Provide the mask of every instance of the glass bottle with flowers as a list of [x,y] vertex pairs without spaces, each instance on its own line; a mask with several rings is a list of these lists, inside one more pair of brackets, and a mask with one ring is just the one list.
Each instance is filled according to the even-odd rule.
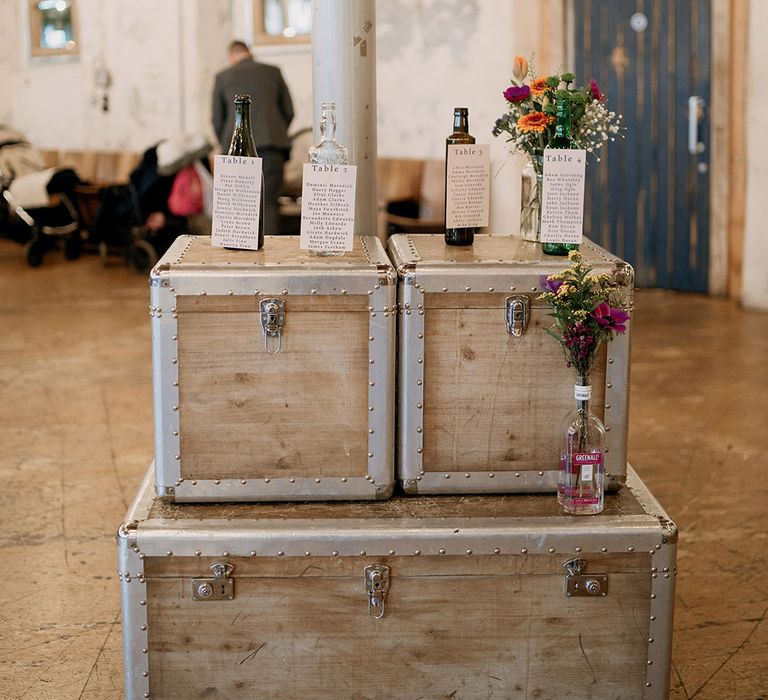
[[602,511],[604,503],[604,471],[605,429],[601,421],[590,409],[591,390],[590,375],[594,360],[602,343],[611,341],[617,333],[625,333],[630,311],[622,282],[626,280],[626,266],[616,269],[613,275],[604,274],[596,275],[578,251],[570,251],[571,265],[565,271],[545,278],[542,283],[546,290],[539,298],[552,307],[553,326],[546,330],[563,348],[568,366],[575,368],[577,379],[574,387],[575,409],[565,418],[561,428],[558,491],[558,501],[566,512],[573,514],[595,514]]
[[536,77],[533,67],[533,60],[529,61],[521,56],[515,56],[511,85],[502,92],[508,104],[507,110],[496,122],[492,132],[497,137],[506,132],[512,153],[524,153],[528,160],[522,172],[520,235],[527,241],[539,241],[541,222],[541,199],[543,176],[543,152],[555,133],[556,96],[567,96],[570,103],[572,138],[575,146],[595,155],[599,162],[598,152],[607,141],[614,140],[621,127],[622,116],[607,109],[605,96],[593,78],[587,87],[575,87],[575,74],[567,72]]

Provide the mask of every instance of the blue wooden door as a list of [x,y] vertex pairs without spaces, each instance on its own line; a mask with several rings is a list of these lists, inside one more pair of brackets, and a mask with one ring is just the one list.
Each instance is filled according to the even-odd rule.
[[575,56],[574,72],[584,84],[593,76],[607,96],[609,108],[624,115],[625,137],[604,147],[599,163],[593,159],[588,167],[585,201],[585,234],[635,265],[637,285],[699,291],[707,291],[709,229],[708,174],[710,81],[710,0],[574,0]]

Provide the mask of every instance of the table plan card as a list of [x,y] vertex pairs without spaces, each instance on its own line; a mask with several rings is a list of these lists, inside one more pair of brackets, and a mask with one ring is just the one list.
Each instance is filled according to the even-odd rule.
[[447,146],[446,187],[446,228],[470,228],[487,226],[489,222],[490,196],[490,162],[488,145],[463,144]]
[[261,210],[262,180],[262,159],[257,157],[216,155],[214,165],[214,182],[212,224],[212,246],[253,250],[258,250],[258,235]]
[[335,164],[305,164],[303,170],[302,199],[300,237],[300,249],[318,252],[338,253],[353,250],[356,183],[356,166]]
[[582,149],[544,149],[541,235],[539,239],[543,242],[581,244],[583,235],[584,186],[585,178],[586,151]]

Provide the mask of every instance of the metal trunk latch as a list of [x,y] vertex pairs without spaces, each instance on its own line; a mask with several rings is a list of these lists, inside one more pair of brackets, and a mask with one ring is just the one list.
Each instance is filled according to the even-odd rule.
[[210,566],[213,573],[213,577],[198,578],[192,579],[192,594],[193,600],[199,601],[226,600],[232,600],[234,597],[234,579],[228,577],[234,568],[234,565],[228,563],[216,562]]
[[364,568],[364,575],[369,604],[369,614],[374,619],[381,619],[384,615],[384,606],[386,595],[388,591],[390,583],[390,568],[384,565],[371,565]]
[[530,316],[530,299],[527,295],[517,294],[506,298],[505,313],[507,332],[515,337],[519,337],[523,335],[527,328]]
[[272,354],[276,354],[280,352],[282,345],[281,331],[285,323],[285,303],[282,299],[274,298],[268,298],[260,301],[260,307],[261,323],[263,331],[266,351]]
[[608,574],[584,574],[583,572],[588,564],[585,560],[577,558],[564,562],[563,565],[568,572],[565,578],[565,595],[570,597],[574,596],[589,597],[606,596],[608,591]]

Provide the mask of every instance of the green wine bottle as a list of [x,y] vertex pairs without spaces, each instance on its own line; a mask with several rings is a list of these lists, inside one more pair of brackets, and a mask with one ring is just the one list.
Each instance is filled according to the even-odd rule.
[[[578,145],[574,141],[572,135],[570,105],[570,99],[558,96],[556,100],[555,115],[555,133],[546,147],[552,149],[577,149]],[[542,250],[544,254],[562,256],[573,250],[578,250],[579,244],[565,243],[542,242]]]
[[[468,125],[468,109],[463,107],[458,107],[454,109],[454,121],[453,132],[446,139],[445,191],[446,193],[446,214],[448,205],[447,196],[447,182],[448,146],[462,144],[475,144],[475,138],[469,134]],[[445,241],[446,245],[463,246],[473,245],[474,237],[476,231],[476,227],[454,228],[450,228],[446,227],[445,234]]]

